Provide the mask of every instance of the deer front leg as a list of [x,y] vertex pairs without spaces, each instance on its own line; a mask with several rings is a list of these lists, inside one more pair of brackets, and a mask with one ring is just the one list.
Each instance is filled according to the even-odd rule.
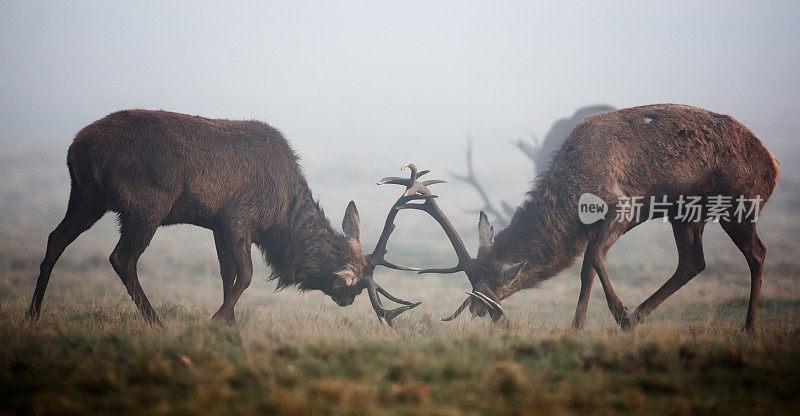
[[250,284],[252,280],[253,267],[251,257],[251,250],[252,242],[249,237],[240,236],[234,235],[231,239],[231,245],[236,265],[236,279],[229,296],[224,301],[220,310],[228,322],[235,323],[234,312],[234,307],[237,302],[244,291]]
[[609,308],[615,320],[625,332],[633,328],[627,313],[627,309],[616,294],[612,286],[602,260],[597,260],[592,263],[593,268],[596,270],[602,285]]
[[755,223],[749,222],[738,223],[733,221],[729,222],[720,222],[723,228],[744,255],[750,268],[751,274],[751,285],[749,305],[745,325],[742,330],[750,333],[754,333],[757,325],[758,305],[763,277],[763,265],[766,254],[766,249],[757,234]]
[[146,216],[123,214],[121,218],[121,236],[119,241],[109,258],[110,263],[120,278],[129,294],[140,311],[146,322],[157,327],[164,327],[158,317],[141,286],[138,278],[137,267],[138,260],[150,242],[160,222]]
[[[233,293],[233,289],[236,276],[236,260],[234,254],[226,236],[222,230],[214,230],[214,237],[217,254],[220,265],[220,272],[223,285],[223,306],[228,302]],[[235,323],[234,316],[221,306],[217,312],[213,315],[212,319],[216,321],[223,321],[231,324]]]
[[574,318],[572,324],[572,329],[582,329],[585,323],[589,299],[594,279],[596,273],[587,259],[588,258],[585,254],[581,271],[581,285],[579,298]]
[[632,329],[631,323],[627,313],[627,309],[616,294],[611,283],[604,265],[606,253],[622,234],[628,225],[622,222],[617,222],[605,221],[601,227],[596,238],[589,246],[586,252],[584,261],[588,261],[596,272],[602,285],[609,308],[616,322],[626,331]]

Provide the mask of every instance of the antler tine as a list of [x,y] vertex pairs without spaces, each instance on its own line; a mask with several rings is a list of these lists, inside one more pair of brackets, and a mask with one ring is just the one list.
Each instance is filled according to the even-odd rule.
[[453,314],[448,317],[440,319],[442,320],[440,321],[450,321],[454,319],[460,315],[470,304],[472,299],[469,295],[464,302],[461,305]]
[[415,306],[420,304],[420,302],[412,302],[401,299],[394,296],[389,293],[379,285],[375,285],[377,286],[377,291],[381,294],[382,294],[390,300],[399,304],[407,305],[411,305]]
[[475,291],[473,292],[467,292],[468,295],[477,297],[491,309],[494,309],[502,313],[504,312],[502,306],[497,302],[493,300],[485,294],[479,291]]
[[443,183],[447,183],[447,181],[445,180],[428,180],[422,182],[422,185],[427,187],[428,186],[435,184]]
[[[380,322],[389,326],[393,326],[393,319],[402,313],[419,305],[422,302],[411,302],[400,299],[390,295],[387,291],[375,283],[373,279],[366,280],[368,295],[373,308],[377,314]],[[404,305],[398,308],[391,310],[386,310],[383,306],[379,296],[379,292],[391,300]]]
[[402,271],[412,271],[419,272],[422,270],[421,269],[413,267],[397,265],[390,262],[382,259],[383,260],[376,264],[379,265],[389,268]]
[[401,167],[401,171],[407,168],[408,168],[412,171],[411,176],[412,181],[417,179],[418,175],[418,172],[416,167],[414,163],[410,162],[407,162]]

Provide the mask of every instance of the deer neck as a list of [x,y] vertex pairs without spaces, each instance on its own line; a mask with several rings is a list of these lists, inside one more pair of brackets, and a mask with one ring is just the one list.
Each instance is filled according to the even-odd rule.
[[332,272],[339,266],[344,266],[350,248],[345,238],[335,231],[319,206],[309,194],[299,196],[290,201],[286,209],[285,221],[261,233],[258,244],[264,253],[265,259],[272,269],[270,280],[277,280],[278,289],[297,284],[301,290],[312,289],[320,289],[332,283]]
[[518,290],[537,286],[541,282],[553,277],[574,263],[576,257],[584,251],[587,243],[579,228],[579,222],[577,216],[577,200],[566,193],[556,192],[541,184],[532,190],[529,198],[519,207],[506,228],[499,232],[494,241],[492,251],[495,261],[505,264],[511,264],[525,261],[527,265],[507,289],[505,296]]

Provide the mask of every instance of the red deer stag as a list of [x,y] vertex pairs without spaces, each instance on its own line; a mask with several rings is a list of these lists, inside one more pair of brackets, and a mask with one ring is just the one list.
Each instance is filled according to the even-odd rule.
[[[448,320],[453,319],[468,306],[473,315],[482,316],[488,312],[495,322],[505,319],[500,301],[520,290],[535,287],[569,267],[582,252],[581,288],[573,324],[578,329],[584,325],[589,295],[595,275],[599,276],[611,314],[622,328],[628,331],[640,323],[663,301],[705,268],[702,241],[703,228],[709,220],[718,221],[747,260],[751,277],[750,300],[744,330],[753,331],[756,325],[765,249],[756,232],[757,213],[772,193],[779,178],[779,162],[748,129],[731,117],[688,106],[669,104],[658,104],[602,113],[579,123],[552,159],[548,170],[538,177],[526,200],[516,211],[508,226],[495,236],[485,214],[481,213],[479,224],[480,247],[476,258],[471,258],[452,227],[433,199],[429,199],[419,208],[431,214],[444,228],[458,254],[458,265],[452,268],[420,271],[442,273],[466,272],[473,289],[466,300]],[[671,223],[679,257],[677,269],[667,282],[630,314],[615,293],[604,265],[606,253],[621,235],[650,218],[664,217]],[[578,208],[581,195],[594,194],[611,207],[632,208],[631,198],[641,197],[640,211],[651,212],[652,216],[616,215],[609,208],[597,223],[580,222]],[[723,205],[712,202],[740,200],[753,201],[743,217],[737,204]],[[699,198],[699,215],[686,215],[690,197]]]
[[[348,204],[343,223],[344,236],[335,231],[314,199],[298,163],[298,157],[278,130],[262,122],[218,120],[162,111],[129,110],[114,113],[81,129],[68,151],[67,162],[72,188],[65,217],[50,235],[27,318],[36,321],[53,266],[67,246],[108,211],[118,213],[121,237],[110,257],[110,262],[146,321],[156,325],[162,325],[138,281],[137,262],[159,226],[182,223],[197,225],[213,231],[223,284],[223,304],[212,318],[234,324],[234,306],[252,279],[251,245],[255,243],[262,251],[279,288],[296,285],[302,290],[321,290],[341,306],[347,306],[366,288],[380,322],[391,324],[394,317],[418,304],[393,297],[373,281],[373,271],[377,265],[404,270],[414,270],[389,263],[384,257],[398,207],[410,199],[403,195],[390,212],[379,241],[372,254],[364,255],[359,240],[359,218],[354,202]],[[405,306],[392,310],[383,309],[379,293]]]

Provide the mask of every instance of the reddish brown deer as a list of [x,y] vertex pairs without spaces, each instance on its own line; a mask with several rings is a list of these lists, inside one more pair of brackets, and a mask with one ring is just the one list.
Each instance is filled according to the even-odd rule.
[[[589,295],[595,275],[599,276],[610,310],[622,329],[631,329],[641,322],[663,301],[705,268],[702,244],[703,229],[712,215],[709,200],[718,196],[755,201],[759,210],[772,193],[779,179],[779,162],[748,129],[731,117],[684,105],[659,104],[602,113],[579,123],[552,159],[548,170],[538,177],[526,200],[516,211],[508,227],[494,236],[485,214],[481,213],[479,224],[480,246],[476,259],[470,256],[457,234],[432,198],[417,207],[431,214],[444,228],[460,259],[456,267],[420,271],[441,273],[466,272],[473,289],[467,299],[448,320],[453,319],[468,306],[473,315],[482,316],[488,312],[496,322],[505,319],[500,301],[520,290],[535,287],[569,267],[582,252],[581,289],[572,326],[579,329],[584,325]],[[668,201],[652,217],[664,217],[671,223],[678,250],[679,263],[674,275],[630,315],[615,293],[604,265],[606,253],[622,234],[645,221],[650,217],[621,216],[618,221],[610,208],[599,222],[585,224],[578,220],[579,197],[585,193],[595,194],[612,207],[625,197],[642,197],[642,211],[649,212],[651,197],[657,202]],[[736,219],[735,203],[715,217],[748,261],[751,278],[750,301],[744,329],[752,331],[756,325],[765,249],[756,232],[757,210],[750,211],[750,217]],[[702,197],[701,216],[694,221],[680,210],[681,197]]]
[[[385,260],[386,246],[399,206],[410,200],[404,194],[390,212],[380,239],[372,254],[364,255],[359,240],[359,217],[354,202],[348,205],[343,223],[344,236],[334,230],[313,198],[293,150],[278,130],[262,122],[218,120],[162,111],[129,110],[113,113],[81,130],[68,150],[67,163],[71,181],[71,189],[66,216],[50,235],[27,318],[32,321],[38,319],[44,294],[54,265],[67,246],[110,210],[118,214],[121,237],[110,257],[110,261],[145,320],[151,324],[162,325],[138,281],[137,262],[159,226],[182,223],[197,225],[213,231],[223,285],[223,303],[213,318],[234,323],[234,305],[252,280],[251,244],[262,250],[280,289],[295,284],[302,290],[321,290],[341,306],[348,306],[365,287],[381,322],[391,324],[394,317],[418,304],[393,297],[373,281],[373,271],[377,265],[406,270]],[[378,293],[405,306],[392,310],[384,310]]]

